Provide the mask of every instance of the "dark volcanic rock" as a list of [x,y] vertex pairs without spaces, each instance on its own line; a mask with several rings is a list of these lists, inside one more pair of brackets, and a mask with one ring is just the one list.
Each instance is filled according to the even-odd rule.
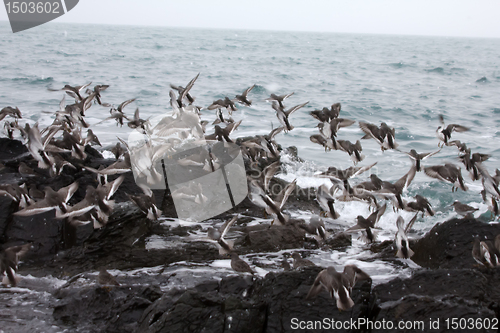
[[5,162],[13,159],[19,156],[28,152],[27,148],[24,145],[21,141],[15,140],[11,140],[7,138],[0,138],[0,161]]
[[293,223],[285,226],[265,226],[259,230],[250,231],[247,236],[244,242],[244,245],[261,252],[272,251],[277,251],[281,249],[288,249],[301,247],[304,241],[305,235],[305,231]]
[[481,239],[488,239],[493,240],[496,235],[500,233],[500,225],[483,223],[473,219],[453,219],[435,226],[423,237],[416,242],[412,248],[415,254],[411,259],[422,267],[433,268],[472,268],[476,263],[472,257],[473,237],[477,236]]
[[347,247],[352,245],[352,235],[346,233],[340,232],[331,237],[330,237],[325,240],[325,244],[332,249],[338,250],[347,248]]
[[[413,277],[408,279],[402,279],[398,278],[384,284],[376,286],[373,291],[377,298],[378,305],[380,309],[375,319],[395,322],[401,320],[422,321],[425,325],[425,331],[430,331],[429,319],[440,320],[440,331],[454,331],[450,328],[446,329],[446,319],[457,318],[473,318],[492,319],[499,315],[498,301],[500,297],[500,286],[498,282],[500,275],[499,270],[483,270],[449,269],[440,269],[438,270],[426,270],[415,273]],[[481,332],[490,332],[490,330],[471,330]],[[395,332],[401,330],[386,330]],[[410,331],[423,331],[415,329]]]
[[[262,280],[258,281],[254,288],[253,293],[257,299],[267,305],[267,311],[266,332],[303,332],[307,331],[295,329],[293,320],[306,321],[323,321],[324,318],[333,318],[340,321],[349,320],[352,318],[367,317],[371,311],[370,296],[371,282],[367,281],[358,283],[351,296],[356,305],[348,311],[339,311],[336,306],[334,299],[330,298],[329,294],[323,291],[313,300],[304,300],[317,275],[323,268],[317,267],[312,267],[299,271],[293,271],[276,274],[270,273]],[[348,330],[339,330],[339,332],[345,332]]]
[[[122,204],[116,207],[112,217],[106,226],[91,233],[85,241],[84,246],[78,246],[59,253],[51,261],[44,264],[47,273],[55,270],[54,274],[58,275],[57,271],[59,266],[64,265],[66,274],[76,274],[90,270],[95,270],[102,266],[115,269],[134,269],[140,267],[150,267],[169,264],[182,261],[199,262],[205,262],[218,257],[218,251],[216,247],[206,242],[182,242],[176,234],[180,229],[168,229],[159,228],[157,224],[149,220],[136,208],[128,204]],[[177,245],[162,249],[145,249],[146,238],[151,235],[156,228],[166,240],[175,241]]]
[[272,273],[267,274],[265,278],[257,280],[250,284],[249,276],[236,276],[225,278],[218,284],[204,285],[202,290],[186,290],[176,301],[165,295],[146,310],[139,329],[140,332],[296,332],[302,332],[306,330],[294,330],[293,320],[323,320],[323,318],[335,318],[335,320],[349,320],[353,318],[368,316],[371,311],[370,294],[371,282],[359,283],[352,295],[355,305],[352,310],[341,312],[337,310],[334,300],[325,292],[320,294],[316,299],[307,301],[304,299],[316,276],[323,268],[313,267],[300,271],[293,271],[276,274]]
[[9,197],[5,196],[0,196],[0,241],[4,242],[6,241],[4,236],[5,228],[6,230],[8,224],[12,217],[12,213],[14,212],[17,207],[17,203]]
[[61,247],[63,223],[62,220],[55,219],[55,210],[31,216],[12,216],[12,221],[5,230],[5,235],[9,242],[20,243],[24,243],[28,242],[32,243],[32,252],[42,255],[51,254],[55,254]]
[[55,294],[60,300],[54,309],[53,315],[55,319],[62,322],[66,325],[78,330],[87,329],[90,331],[113,332],[134,332],[137,328],[139,322],[145,309],[151,305],[154,301],[161,297],[162,293],[159,286],[117,286],[110,287],[90,286],[85,288],[66,288],[58,290]]

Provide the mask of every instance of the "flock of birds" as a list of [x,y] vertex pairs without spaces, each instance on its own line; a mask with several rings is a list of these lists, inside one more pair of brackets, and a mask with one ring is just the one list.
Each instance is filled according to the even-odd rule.
[[[4,128],[8,137],[12,139],[18,130],[30,154],[39,167],[33,169],[23,162],[19,164],[19,173],[23,179],[42,174],[54,177],[62,173],[65,168],[86,170],[96,175],[97,187],[88,185],[84,199],[72,206],[68,203],[79,186],[78,181],[56,191],[47,185],[42,191],[32,184],[0,185],[0,194],[8,196],[18,203],[18,210],[15,215],[30,216],[54,210],[56,218],[65,219],[68,224],[75,226],[92,223],[96,229],[105,226],[114,207],[112,198],[124,180],[124,173],[134,170],[151,182],[157,181],[162,177],[153,165],[166,154],[172,153],[185,142],[233,142],[231,135],[243,121],[233,121],[232,114],[238,110],[236,102],[249,108],[253,103],[247,98],[255,84],[233,99],[227,97],[215,101],[205,109],[216,111],[212,134],[205,133],[209,122],[200,118],[202,108],[194,104],[195,99],[190,92],[199,74],[184,87],[172,85],[169,95],[172,112],[154,125],[149,119],[141,119],[138,107],[132,116],[125,115],[125,107],[136,100],[131,98],[116,106],[103,102],[101,93],[107,89],[108,85],[97,85],[91,90],[90,83],[80,86],[64,86],[62,90],[76,101],[67,105],[63,97],[52,124],[40,131],[38,124],[20,126],[21,113],[18,108],[6,107],[0,111],[0,120],[10,116],[14,121],[5,121]],[[418,153],[413,149],[408,152],[400,150],[395,138],[395,130],[385,123],[378,125],[362,122],[357,123],[365,135],[354,143],[338,138],[340,129],[354,124],[355,120],[340,118],[341,104],[336,102],[329,108],[311,111],[310,115],[319,121],[317,126],[319,133],[311,136],[310,140],[324,147],[325,151],[339,150],[348,154],[355,165],[343,170],[333,166],[315,176],[330,180],[331,186],[323,184],[317,189],[316,200],[321,210],[320,215],[313,215],[308,223],[300,222],[300,227],[321,242],[330,236],[324,224],[324,218],[336,220],[341,216],[335,209],[336,200],[366,202],[373,212],[368,216],[357,216],[355,225],[347,229],[345,233],[361,233],[361,238],[370,243],[376,240],[376,224],[386,211],[387,203],[380,204],[380,200],[392,202],[393,211],[402,210],[415,212],[414,216],[407,224],[400,215],[396,219],[397,231],[395,237],[396,257],[408,259],[413,255],[407,235],[420,213],[434,216],[434,211],[426,197],[417,194],[414,201],[408,202],[402,198],[403,190],[410,185],[416,173],[422,171],[428,176],[452,185],[452,191],[458,190],[467,191],[460,168],[454,164],[423,166],[423,161],[440,152],[443,147],[456,146],[461,160],[473,181],[481,180],[483,187],[481,194],[493,215],[498,216],[500,169],[493,177],[482,163],[490,156],[473,152],[462,142],[451,139],[452,132],[468,131],[466,127],[455,124],[444,125],[444,118],[440,116],[441,125],[436,129],[440,150],[428,153]],[[296,180],[292,181],[276,195],[271,191],[270,182],[280,168],[280,148],[275,139],[278,133],[294,130],[290,120],[293,113],[306,106],[307,102],[288,108],[283,104],[293,93],[271,96],[265,100],[271,103],[281,126],[273,129],[269,134],[240,139],[239,144],[248,168],[249,199],[273,218],[271,224],[284,225],[291,223],[290,216],[284,210],[288,198],[296,188]],[[118,127],[125,125],[138,131],[143,139],[135,148],[122,139],[111,149],[117,161],[109,166],[96,169],[85,165],[87,145],[101,145],[85,119],[85,113],[94,104],[110,108],[110,116],[100,122],[115,120]],[[374,139],[383,150],[396,150],[408,155],[414,163],[408,172],[396,182],[385,181],[372,173],[367,181],[352,185],[350,179],[371,169],[376,163],[365,166],[357,166],[364,158],[361,143],[362,139]],[[347,265],[342,272],[337,272],[334,267],[328,267],[319,273],[307,296],[313,299],[323,288],[337,301],[338,309],[345,310],[354,306],[350,294],[356,281],[371,278],[355,265]],[[219,227],[208,229],[207,240],[217,244],[220,254],[231,256],[231,266],[236,272],[256,273],[234,250],[232,241],[224,238],[240,215],[236,215]],[[18,260],[31,248],[29,244],[7,248],[1,254],[1,274],[7,273],[3,283],[15,286]],[[473,249],[473,258],[487,267],[500,266],[500,235],[493,241],[476,240]],[[140,184],[143,194],[129,197],[150,219],[155,220],[161,216],[152,191],[148,186]],[[209,153],[202,159],[194,157],[182,162],[211,172],[219,167],[217,157]],[[171,194],[197,202],[204,200],[203,189],[199,186]],[[456,201],[452,206],[459,215],[469,217],[478,209]],[[294,252],[293,270],[315,264]],[[104,284],[116,284],[108,272],[101,270],[98,281]],[[281,263],[285,270],[292,269],[286,258]],[[111,182],[106,177],[120,175]]]

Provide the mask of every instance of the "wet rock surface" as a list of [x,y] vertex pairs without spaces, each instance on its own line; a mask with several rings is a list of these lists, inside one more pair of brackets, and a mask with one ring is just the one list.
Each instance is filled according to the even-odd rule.
[[[16,202],[6,196],[0,197],[0,239],[3,248],[28,242],[32,243],[32,249],[20,266],[19,274],[25,277],[16,288],[0,288],[1,322],[5,329],[15,331],[17,320],[21,319],[35,331],[58,332],[63,330],[88,332],[307,332],[306,324],[330,318],[341,322],[361,319],[375,321],[422,320],[427,324],[430,318],[439,319],[442,332],[446,318],[500,318],[500,269],[477,268],[471,254],[473,236],[492,240],[500,231],[500,226],[471,219],[454,219],[436,226],[420,239],[410,244],[415,253],[412,260],[423,268],[416,268],[411,278],[399,278],[374,286],[370,281],[358,282],[351,295],[356,305],[348,311],[338,311],[334,300],[324,291],[315,300],[304,300],[317,274],[325,267],[309,267],[303,270],[285,272],[269,263],[259,265],[272,271],[254,277],[221,270],[215,274],[206,267],[229,258],[220,255],[216,246],[200,240],[200,235],[207,232],[198,225],[174,225],[175,210],[162,191],[156,191],[156,200],[164,202],[166,220],[160,223],[148,220],[128,199],[128,194],[140,193],[131,173],[127,173],[124,181],[114,198],[116,205],[107,225],[95,231],[91,224],[71,229],[52,212],[26,217],[11,215],[17,208]],[[293,218],[287,226],[252,225],[254,217],[265,218],[263,210],[245,199],[237,207],[210,220],[206,225],[219,224],[237,213],[242,216],[233,227],[235,247],[239,254],[251,257],[265,251],[282,257],[283,251],[294,249],[314,250],[320,248],[342,253],[348,251],[352,243],[352,236],[331,230],[332,236],[323,243],[316,243],[298,226],[306,221]],[[0,172],[2,184],[19,183],[22,177],[17,172],[18,161],[26,161],[40,176],[23,180],[29,185],[42,189],[47,185],[56,190],[77,180],[80,186],[69,204],[74,204],[84,198],[86,185],[97,186],[96,176],[80,167],[51,179],[27,158],[21,143],[0,138],[0,161],[5,166]],[[318,206],[305,190],[291,193],[286,209],[319,212]],[[403,265],[408,263],[394,258],[395,248],[390,240],[366,248],[377,255],[375,259]],[[103,267],[116,274],[121,286],[103,286],[96,283],[97,271]],[[89,149],[85,164],[97,168],[114,162]],[[149,249],[148,242],[153,236],[169,246]],[[370,332],[369,326],[337,330],[341,332]],[[41,311],[35,313],[26,310],[26,303]],[[284,187],[286,183],[276,178],[272,183]],[[51,277],[59,282],[52,284]]]
[[494,240],[495,236],[500,233],[500,225],[484,223],[474,219],[453,219],[443,223],[436,225],[423,237],[415,242],[413,249],[415,254],[411,259],[424,268],[470,268],[476,263],[471,255],[474,239],[474,237],[478,237],[482,240]]

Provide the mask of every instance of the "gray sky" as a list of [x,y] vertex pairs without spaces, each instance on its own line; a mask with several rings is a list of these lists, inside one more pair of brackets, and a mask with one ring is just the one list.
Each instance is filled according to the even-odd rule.
[[[54,21],[57,22],[165,26],[178,27],[223,28],[274,30],[313,31],[364,33],[482,37],[500,37],[500,1],[496,0],[347,0],[254,0],[250,1],[230,0],[80,0],[79,4],[70,12]],[[6,10],[0,8],[0,20],[7,20]]]

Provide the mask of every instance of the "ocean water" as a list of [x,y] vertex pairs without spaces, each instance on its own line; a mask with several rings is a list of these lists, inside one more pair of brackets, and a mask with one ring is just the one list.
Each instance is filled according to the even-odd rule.
[[[178,29],[174,28],[60,24],[51,23],[20,33],[12,34],[6,22],[0,22],[0,108],[9,105],[20,107],[26,122],[50,124],[64,92],[49,92],[47,88],[62,88],[65,84],[80,85],[91,81],[95,84],[109,84],[110,88],[103,93],[103,101],[117,105],[126,99],[138,98],[124,110],[131,116],[137,106],[143,118],[169,113],[169,84],[184,85],[198,73],[202,73],[191,92],[196,98],[196,105],[206,107],[214,100],[238,94],[253,84],[257,85],[248,97],[254,102],[251,107],[240,106],[232,118],[244,120],[233,137],[267,133],[279,124],[271,105],[264,100],[271,94],[296,93],[285,102],[288,107],[308,101],[308,105],[293,114],[290,119],[295,130],[277,135],[277,141],[283,146],[296,146],[304,162],[293,162],[284,156],[286,166],[280,177],[291,181],[296,178],[302,187],[317,186],[321,183],[311,174],[329,166],[345,168],[353,165],[348,155],[340,151],[325,152],[323,148],[309,141],[310,135],[318,133],[316,121],[308,112],[340,102],[342,106],[341,117],[373,123],[385,122],[396,129],[396,140],[404,151],[430,152],[438,149],[435,131],[439,124],[438,115],[443,114],[446,122],[459,124],[472,128],[469,132],[453,133],[452,138],[465,142],[473,151],[492,155],[485,164],[492,174],[500,165],[500,39],[484,39],[383,35],[229,30]],[[449,206],[456,198],[481,209],[475,216],[488,214],[479,194],[481,183],[471,181],[467,172],[462,170],[470,191],[451,193],[451,185],[441,183],[419,173],[403,196],[409,201],[416,193],[428,197],[437,213],[434,217],[419,218],[410,237],[419,237],[434,225],[455,215]],[[402,272],[386,263],[365,260],[371,256],[362,242],[356,242],[347,253],[312,251],[310,259],[324,266],[357,263],[381,282]],[[352,181],[365,181],[372,171],[384,180],[396,181],[410,169],[412,163],[406,155],[396,151],[382,151],[374,140],[362,140],[364,159],[359,166],[379,162],[373,170]],[[131,129],[116,127],[114,121],[96,124],[109,115],[106,107],[93,106],[87,113],[87,120],[104,145],[115,144],[117,136],[126,138]],[[367,206],[359,203],[338,203],[341,219],[334,223],[350,227],[358,214],[369,214]],[[379,224],[379,240],[392,239],[396,230],[395,222],[397,215],[389,208]],[[450,162],[460,165],[455,147],[444,147],[440,153],[424,161],[427,166]],[[356,123],[339,131],[338,138],[354,142],[364,136]],[[202,119],[213,121],[216,116],[210,111],[202,110]],[[308,219],[312,212],[292,211],[293,216]],[[228,262],[215,261],[214,268],[229,267]],[[161,246],[162,240],[153,239],[150,246]],[[265,255],[253,254],[259,260],[267,260]],[[402,212],[403,217],[408,220],[413,214]],[[164,223],[184,224],[184,220]]]

